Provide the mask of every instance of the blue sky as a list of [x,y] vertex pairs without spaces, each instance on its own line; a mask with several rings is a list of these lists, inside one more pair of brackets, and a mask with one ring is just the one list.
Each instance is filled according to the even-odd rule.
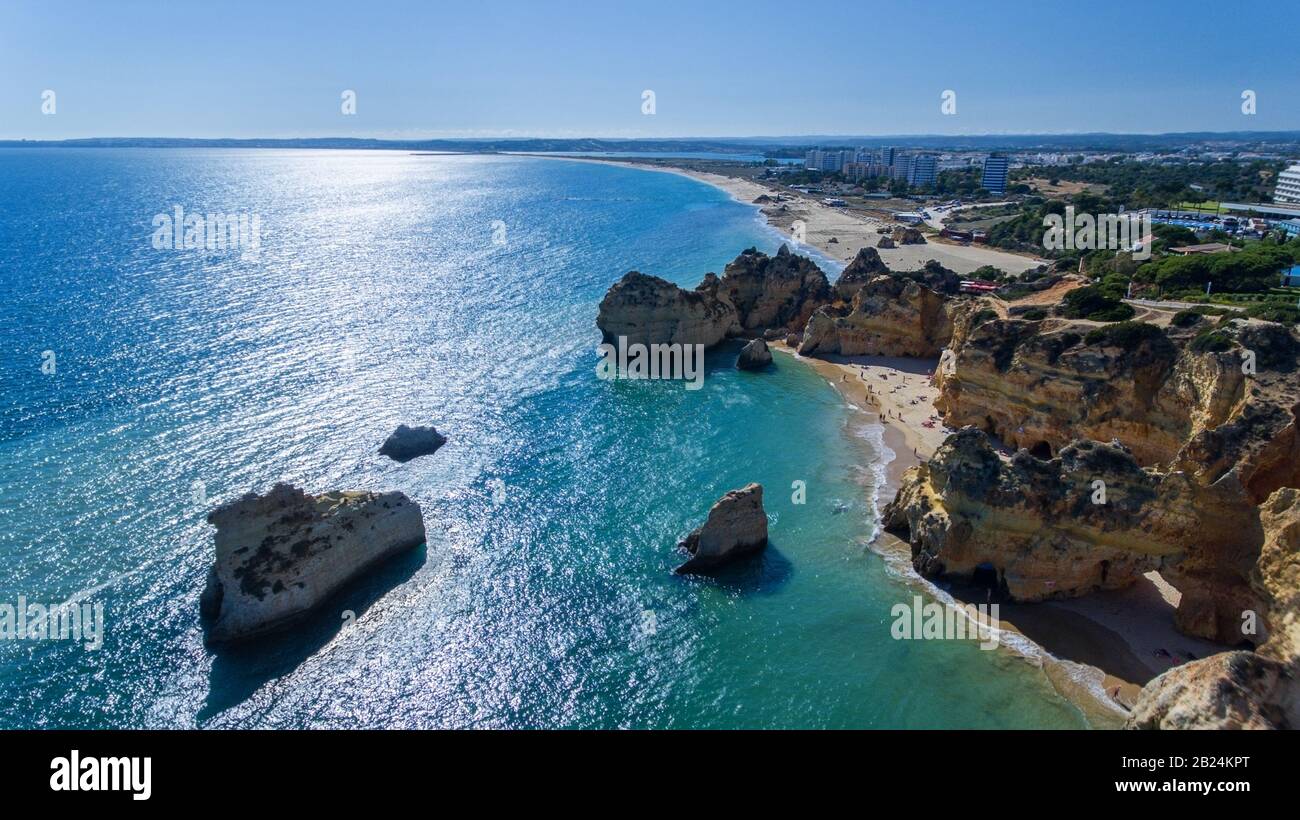
[[[76,2],[0,0],[0,138],[53,139],[98,136],[248,137],[343,136],[385,137],[862,135],[1267,130],[1300,129],[1300,46],[1294,12],[1282,4],[1242,6],[1225,2],[1062,3],[1050,2],[706,2],[383,2]],[[357,115],[342,115],[339,95],[347,88],[357,92]],[[1257,92],[1257,115],[1242,115],[1241,95],[1246,88]],[[41,93],[55,90],[57,114],[41,114]],[[941,93],[956,91],[956,115],[941,114]],[[642,91],[656,92],[656,114],[642,115]]]

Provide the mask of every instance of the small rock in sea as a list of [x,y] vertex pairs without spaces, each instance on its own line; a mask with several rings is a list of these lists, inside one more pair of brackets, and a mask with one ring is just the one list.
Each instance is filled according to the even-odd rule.
[[757,370],[762,369],[771,364],[773,360],[769,349],[765,341],[760,338],[751,341],[743,347],[737,361],[737,367],[742,370]]
[[762,550],[768,542],[768,521],[762,505],[763,486],[751,482],[743,488],[726,493],[710,510],[705,523],[677,545],[689,552],[690,558],[674,571],[680,575],[706,572],[737,558]]
[[380,455],[385,455],[399,462],[406,462],[420,456],[433,454],[448,440],[432,427],[412,427],[402,424],[388,437],[379,450]]

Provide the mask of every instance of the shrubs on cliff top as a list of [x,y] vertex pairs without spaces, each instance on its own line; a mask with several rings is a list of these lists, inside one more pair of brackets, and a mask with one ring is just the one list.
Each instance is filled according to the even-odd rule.
[[1132,307],[1124,303],[1108,289],[1097,285],[1090,285],[1068,292],[1064,298],[1058,312],[1067,318],[1107,322],[1118,322],[1130,319],[1136,314]]
[[1171,325],[1176,327],[1183,328],[1191,327],[1201,321],[1203,315],[1191,310],[1183,310],[1175,314],[1171,320]]
[[1194,338],[1188,347],[1193,351],[1199,353],[1212,352],[1225,352],[1233,348],[1234,344],[1232,337],[1220,330],[1207,329]]
[[1144,343],[1169,343],[1161,327],[1143,322],[1134,322],[1128,321],[1093,329],[1085,337],[1085,343],[1089,345],[1103,344],[1118,347],[1127,351],[1135,350]]
[[1038,321],[1048,318],[1047,310],[1040,308],[1032,308],[1021,314],[1021,318],[1031,321]]
[[1266,302],[1252,306],[1245,313],[1249,317],[1286,325],[1300,324],[1300,308],[1290,304],[1270,303]]

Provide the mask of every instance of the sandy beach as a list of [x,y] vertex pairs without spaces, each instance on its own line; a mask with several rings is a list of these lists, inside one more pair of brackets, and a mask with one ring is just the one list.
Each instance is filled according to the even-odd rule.
[[[1116,726],[1145,683],[1175,665],[1223,650],[1217,645],[1179,633],[1173,623],[1180,594],[1153,571],[1129,589],[1102,592],[1080,598],[1032,604],[1002,604],[1003,627],[1024,637],[1043,651],[1040,657],[1017,649],[1016,653],[1041,666],[1058,690],[1087,713],[1096,726]],[[938,360],[879,357],[833,357],[829,360],[799,357],[830,381],[853,406],[874,414],[884,426],[886,443],[896,456],[889,464],[880,496],[882,505],[894,496],[907,469],[932,456],[950,432],[935,415],[933,403],[939,392],[930,379]],[[951,583],[935,586],[910,570],[910,547],[886,532],[876,538],[875,550],[898,559],[893,563],[931,593],[940,590],[958,600],[967,600],[964,589]],[[970,602],[982,602],[982,590],[971,591]]]
[[[567,157],[563,159],[631,166],[646,170],[680,174],[709,184],[728,193],[739,202],[751,205],[761,196],[775,197],[779,192],[791,199],[759,205],[768,223],[794,241],[795,222],[803,224],[803,244],[841,262],[848,262],[864,247],[876,248],[882,234],[880,229],[891,230],[895,223],[867,216],[862,216],[826,205],[811,196],[789,194],[748,179],[664,165],[622,160]],[[988,264],[1008,272],[1019,273],[1044,264],[1044,260],[978,245],[963,245],[940,240],[932,236],[924,243],[877,250],[883,261],[894,271],[921,269],[928,260],[935,260],[957,273],[966,274]]]
[[[1040,668],[1055,688],[1100,728],[1118,728],[1145,683],[1173,666],[1223,650],[1220,646],[1180,634],[1173,625],[1179,594],[1153,571],[1132,587],[1069,600],[1001,606],[1001,626],[1008,634],[1002,649]],[[939,360],[871,356],[804,358],[782,342],[771,342],[772,347],[801,360],[826,378],[851,405],[875,416],[883,426],[883,441],[893,453],[879,495],[882,506],[894,497],[907,470],[931,457],[952,430],[945,427],[933,406],[939,392],[931,380]],[[795,220],[803,220],[806,243],[827,256],[848,261],[864,246],[875,247],[882,222],[849,214],[804,197],[774,204],[755,203],[755,199],[775,192],[753,181],[717,174],[632,162],[591,159],[691,177],[724,190],[741,203],[759,206],[768,223],[789,237]],[[931,242],[879,251],[892,270],[918,268],[931,258],[962,274],[987,263],[1011,272],[1034,268],[1040,260],[980,247]],[[934,584],[912,571],[909,544],[881,531],[872,546],[904,581],[940,600],[963,601],[969,591],[971,603],[982,603],[984,593],[947,582]]]

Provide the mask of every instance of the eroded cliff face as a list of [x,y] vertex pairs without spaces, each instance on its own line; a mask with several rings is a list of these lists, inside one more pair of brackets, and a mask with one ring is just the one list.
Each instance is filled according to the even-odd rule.
[[1244,608],[1234,614],[1238,630],[1259,626],[1248,638],[1262,642],[1255,652],[1239,651],[1221,653],[1171,669],[1144,686],[1127,725],[1131,728],[1157,729],[1300,728],[1300,490],[1285,488],[1275,491],[1258,509],[1263,538],[1249,583],[1263,611]]
[[[1297,484],[1296,396],[1294,339],[1278,324],[1233,322],[1218,330],[1229,349],[1217,351],[1194,345],[1190,334],[1153,334],[1088,341],[1088,334],[1100,327],[1096,323],[1055,320],[992,320],[977,327],[945,357],[939,372],[940,395],[935,404],[949,426],[975,425],[1010,445],[1046,455],[1078,437],[1124,442],[1143,465],[1174,465],[1209,484],[1239,466],[1242,482],[1256,504],[1278,487]],[[1243,372],[1243,352],[1257,352],[1255,374]]]
[[[1264,643],[1294,606],[1261,585],[1257,565],[1269,526],[1281,527],[1257,506],[1283,487],[1296,486],[1296,340],[1282,325],[1234,320],[1217,327],[1214,344],[1154,328],[1113,326],[1089,340],[1092,322],[993,320],[974,327],[940,360],[938,406],[948,424],[982,429],[1022,450],[997,477],[1010,482],[1024,498],[1010,519],[1003,496],[978,493],[976,486],[950,480],[943,461],[984,452],[967,438],[954,437],[937,458],[904,486],[892,508],[897,522],[909,524],[920,570],[969,574],[974,554],[985,555],[1001,543],[1012,551],[984,560],[1009,573],[1008,592],[1017,599],[1032,600],[1048,594],[1023,582],[1024,577],[1043,577],[1070,595],[1088,591],[1088,576],[1073,562],[1053,568],[1053,562],[1071,555],[1064,543],[1079,539],[1100,549],[1095,559],[1115,568],[1117,547],[1130,561],[1156,555],[1155,568],[1183,594],[1175,618],[1182,632],[1232,645]],[[1061,464],[1061,481],[1077,481],[1069,462],[1082,445],[1073,438],[1120,441],[1133,463],[1118,474],[1097,474],[1113,500],[1117,480],[1127,498],[1144,498],[1140,507],[1114,518],[1125,506],[1113,507],[1097,527],[1097,508],[1061,508],[1061,500],[1028,481],[1031,451],[1037,464]],[[968,545],[964,523],[985,532]],[[1254,632],[1243,626],[1247,612],[1259,613]],[[1014,538],[1016,531],[1032,529],[1032,538]]]
[[952,338],[954,328],[953,315],[958,303],[911,279],[887,274],[876,276],[855,291],[850,308],[839,305],[822,307],[816,311],[808,322],[799,348],[801,354],[879,355],[936,358]]
[[792,254],[784,244],[774,257],[749,248],[727,266],[721,278],[709,272],[695,290],[687,290],[663,279],[631,271],[611,287],[600,303],[596,322],[605,342],[614,343],[619,336],[626,337],[629,344],[678,343],[711,346],[732,335],[759,333],[771,329],[801,328],[813,311],[832,300],[833,294],[824,274],[810,259]]
[[[1128,450],[1119,445],[1080,441],[1065,447],[1057,458],[1041,460],[1022,450],[1009,459],[1001,458],[982,431],[970,426],[950,436],[930,461],[908,472],[894,501],[884,511],[884,525],[910,541],[915,569],[925,576],[975,576],[977,569],[995,572],[1002,592],[1017,601],[1034,601],[1126,586],[1148,571],[1162,567],[1167,561],[1221,552],[1235,545],[1243,527],[1251,525],[1250,514],[1222,514],[1206,505],[1217,503],[1217,491],[1201,487],[1182,474],[1163,474],[1141,468]],[[1248,584],[1240,577],[1234,582],[1249,594]]]
[[1300,658],[1300,489],[1284,488],[1273,493],[1259,509],[1264,539],[1251,583],[1268,602],[1267,625],[1270,635],[1259,651],[1280,660],[1294,662]]
[[676,343],[712,346],[723,340],[730,333],[739,329],[736,309],[730,302],[717,296],[717,277],[710,274],[696,290],[688,291],[664,279],[632,271],[612,286],[601,301],[596,322],[605,342],[614,344],[619,337],[626,337],[628,344]]
[[1087,343],[1084,338],[1098,326],[1092,323],[1045,320],[991,320],[972,329],[964,343],[944,363],[940,375],[940,395],[935,404],[949,426],[975,425],[1013,447],[1024,447],[1046,456],[1076,438],[1124,441],[1143,465],[1170,460],[1191,434],[1191,415],[1198,412],[1214,423],[1222,422],[1243,385],[1239,367],[1225,354],[1209,354],[1180,363],[1179,351],[1162,333],[1128,348],[1105,342]]
[[725,268],[720,281],[719,295],[735,306],[741,328],[746,331],[760,331],[770,328],[801,328],[817,308],[833,300],[833,292],[823,272],[811,259],[791,253],[787,246],[782,245],[775,256],[769,256],[751,248],[743,252]]
[[1295,667],[1246,650],[1221,653],[1176,667],[1162,674],[1144,687],[1126,724],[1129,729],[1283,729],[1300,727],[1300,691]]
[[890,273],[889,269],[875,249],[864,246],[841,273],[834,286],[836,297],[847,303],[851,303],[858,290],[879,275]]

